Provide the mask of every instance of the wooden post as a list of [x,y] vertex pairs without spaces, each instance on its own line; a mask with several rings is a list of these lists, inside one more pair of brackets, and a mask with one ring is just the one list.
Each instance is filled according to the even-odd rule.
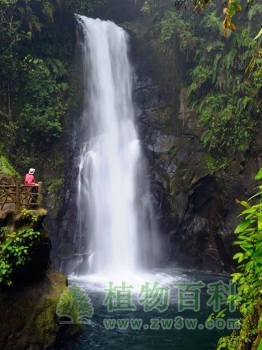
[[20,210],[20,187],[21,183],[17,181],[16,184],[16,192],[15,207],[15,211],[19,212]]
[[38,182],[38,207],[41,208],[42,202],[42,182]]

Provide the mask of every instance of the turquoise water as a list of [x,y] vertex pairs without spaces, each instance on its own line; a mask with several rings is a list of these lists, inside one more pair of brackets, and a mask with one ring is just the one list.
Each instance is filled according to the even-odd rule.
[[[212,295],[208,293],[208,288],[207,284],[219,282],[222,287],[220,294],[223,298],[225,289],[229,284],[229,279],[224,276],[218,276],[196,273],[186,273],[176,270],[157,270],[149,274],[140,276],[138,280],[129,283],[127,278],[125,287],[134,286],[131,293],[132,301],[128,300],[127,292],[123,292],[119,281],[111,285],[119,287],[121,298],[120,309],[110,311],[110,304],[104,300],[110,295],[105,289],[109,289],[109,281],[101,283],[91,279],[70,278],[70,284],[76,284],[89,295],[95,313],[90,319],[90,324],[83,326],[83,332],[75,341],[59,346],[64,350],[104,349],[108,350],[133,349],[150,350],[171,349],[180,350],[185,349],[210,350],[215,349],[219,336],[231,333],[227,329],[226,321],[230,318],[237,318],[235,313],[227,312],[225,319],[217,323],[218,330],[215,324],[205,323],[208,317],[212,313],[217,297],[212,305],[206,305]],[[161,313],[157,308],[152,309],[153,304],[147,305],[150,310],[146,312],[143,308],[146,303],[145,293],[140,295],[142,286],[147,282],[149,287],[153,287],[154,282],[160,283],[156,287],[168,289],[169,299],[166,303],[164,291],[158,303],[155,298],[155,306],[164,308],[167,303],[167,309]],[[188,294],[180,293],[181,288],[174,285],[178,283],[184,283],[192,289],[192,284],[201,283],[205,286],[199,289],[199,311],[196,311],[198,300],[195,292]],[[111,308],[117,308],[117,294],[115,290],[111,302]],[[228,306],[221,304],[220,310]],[[181,309],[185,308],[189,309],[179,311],[179,304]],[[135,306],[137,310],[129,310]],[[130,309],[122,310],[124,306]]]

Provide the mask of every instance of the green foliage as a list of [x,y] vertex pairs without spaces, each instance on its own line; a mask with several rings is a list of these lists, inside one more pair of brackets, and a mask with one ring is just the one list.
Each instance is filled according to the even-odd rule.
[[18,265],[23,265],[30,260],[30,255],[31,249],[36,242],[40,234],[41,233],[33,231],[33,229],[28,229],[20,230],[17,232],[8,233],[6,227],[2,227],[0,231],[0,258],[0,285],[12,286],[12,274],[15,270]]
[[[262,36],[257,33],[257,28],[260,24],[262,4],[257,3],[248,9],[248,19],[240,21],[240,16],[236,17],[237,31],[226,39],[223,35],[222,21],[224,17],[220,7],[207,1],[195,1],[194,5],[203,8],[209,3],[208,7],[197,15],[191,11],[178,11],[170,0],[164,0],[160,3],[155,0],[148,0],[147,5],[150,9],[151,20],[155,29],[154,33],[158,38],[163,51],[168,54],[174,65],[182,68],[185,72],[185,78],[183,83],[188,85],[188,90],[191,108],[197,112],[203,132],[202,141],[212,155],[218,157],[222,164],[229,153],[236,150],[244,150],[253,146],[259,127],[259,116],[262,111],[262,52],[261,48]],[[230,30],[232,15],[237,11],[238,1],[231,1],[228,7],[227,20],[227,25]],[[249,65],[249,69],[245,75],[245,70]],[[176,82],[176,75],[171,79]],[[176,74],[176,69],[173,69],[173,74]],[[167,73],[171,74],[172,70]]]
[[[68,13],[61,2],[53,0],[46,1],[42,0],[19,0],[15,1],[0,1],[0,35],[1,39],[0,60],[1,67],[0,78],[0,113],[1,119],[0,142],[3,146],[5,152],[12,156],[14,165],[18,158],[23,167],[31,163],[25,158],[37,157],[40,152],[51,144],[60,135],[62,127],[62,118],[68,108],[69,88],[68,80],[70,73],[69,64],[72,60],[73,50],[73,41],[72,32],[73,14]],[[68,25],[64,26],[65,21]]]
[[228,95],[220,94],[218,95],[207,95],[198,109],[200,113],[200,121],[204,126],[205,128],[201,138],[204,145],[209,147],[210,152],[219,157],[223,157],[223,155],[228,154],[233,150],[237,149],[239,150],[243,150],[248,147],[249,144],[253,142],[257,125],[255,121],[250,116],[248,112],[244,109],[238,110],[233,98],[230,99]]
[[[23,91],[24,93],[24,98],[26,102],[21,110],[20,115],[26,128],[28,129],[28,136],[39,136],[47,141],[60,135],[61,129],[61,117],[66,111],[67,107],[62,100],[63,94],[68,88],[67,83],[63,82],[58,84],[55,79],[65,72],[62,63],[58,60],[49,60],[53,72],[50,71],[42,59],[34,59],[28,56],[24,59],[27,63],[28,76],[26,85]],[[61,68],[62,73],[59,72]]]
[[[262,29],[261,29],[254,39],[253,43],[259,40],[260,40],[260,46],[253,55],[247,67],[245,72],[248,74],[249,79],[254,81],[255,86],[260,86],[261,88],[262,82],[262,48],[261,43]],[[259,105],[262,103],[261,95],[258,97],[260,98]]]
[[0,173],[3,174],[4,174],[17,177],[18,175],[18,174],[13,167],[9,162],[5,156],[4,155],[0,155]]
[[[233,333],[230,337],[221,338],[218,344],[218,349],[247,349],[257,332],[258,327],[261,328],[261,320],[258,319],[261,313],[261,306],[260,304],[262,289],[262,205],[262,185],[258,185],[258,192],[247,201],[236,201],[245,208],[240,215],[243,219],[238,225],[234,232],[237,236],[234,244],[239,246],[241,250],[232,257],[238,261],[238,271],[232,274],[233,281],[238,283],[237,296],[230,296],[230,300],[235,302],[242,316],[241,322],[242,326],[240,334]],[[262,168],[255,177],[261,180]],[[250,204],[254,199],[256,199],[256,203]]]
[[[242,7],[241,0],[227,0],[223,1],[223,9],[224,19],[222,24],[223,28],[224,35],[226,38],[228,34],[228,30],[232,32],[236,31],[236,27],[232,20],[234,16],[242,11]],[[177,9],[189,6],[189,8],[192,3],[194,7],[194,12],[200,11],[209,7],[214,4],[212,0],[192,0],[192,2],[187,1],[187,2],[178,1],[174,1],[174,7]],[[162,4],[167,2],[165,1],[159,1],[160,5],[157,6],[155,0],[144,0],[144,4],[141,9],[142,12],[150,16],[152,11],[157,8],[165,6]],[[260,8],[258,4],[257,4],[252,7],[252,14],[248,15],[250,19],[254,13],[259,13],[261,12]],[[255,0],[246,0],[246,10],[248,10],[250,5]],[[222,7],[220,10],[222,14]]]
[[28,218],[30,221],[35,222],[37,221],[37,217],[33,212],[32,210],[24,208],[24,209],[21,210],[21,212],[24,218]]
[[58,302],[56,312],[59,317],[65,317],[70,318],[70,321],[61,321],[60,323],[80,324],[84,323],[82,318],[87,317],[92,317],[93,313],[93,308],[91,304],[90,299],[84,291],[79,288],[76,284],[74,284],[63,292]]
[[255,180],[261,180],[262,178],[262,169],[260,169],[256,175],[255,178]]
[[85,14],[91,17],[97,17],[100,11],[100,13],[105,8],[108,3],[108,0],[78,0],[74,1],[70,0],[62,0],[63,5],[68,9],[74,13],[81,14]]
[[229,336],[231,337],[223,337],[219,339],[217,346],[217,350],[225,349],[230,350],[236,350],[237,348],[237,337],[233,335]]
[[159,41],[162,45],[163,51],[171,52],[175,48],[186,54],[187,56],[195,50],[198,44],[199,38],[195,37],[193,31],[192,24],[188,21],[184,20],[180,13],[170,10],[166,10],[162,19],[158,22],[156,26],[159,31]]
[[223,170],[228,167],[228,162],[227,158],[221,159],[220,158],[218,162],[218,159],[213,157],[210,153],[207,153],[204,158],[205,162],[206,165],[208,169],[211,174],[215,173],[216,171]]
[[[260,198],[259,203],[251,205],[247,202],[243,201],[239,203],[245,208],[240,215],[245,217],[243,221],[236,227],[235,232],[238,236],[234,244],[241,246],[242,251],[235,254],[233,259],[237,259],[239,266],[239,270],[242,272],[232,273],[233,281],[238,281],[238,302],[242,301],[239,309],[243,315],[252,310],[254,303],[260,296],[262,289],[262,278],[261,280],[262,268],[261,260],[262,252],[262,202]],[[256,194],[261,196],[261,191]],[[259,186],[260,191],[262,186]]]
[[62,177],[56,179],[52,179],[52,181],[46,183],[48,190],[49,191],[58,191],[64,184],[65,180],[63,176],[60,176]]

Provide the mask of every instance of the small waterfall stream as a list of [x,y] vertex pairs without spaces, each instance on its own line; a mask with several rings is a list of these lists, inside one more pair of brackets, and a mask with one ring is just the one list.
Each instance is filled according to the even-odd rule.
[[75,243],[75,252],[89,256],[81,273],[104,275],[133,274],[142,268],[146,268],[152,264],[158,248],[155,240],[156,230],[146,176],[146,172],[138,134],[134,122],[134,107],[132,99],[133,84],[132,80],[133,74],[128,55],[128,36],[125,31],[111,22],[79,16],[80,36],[80,41],[83,63],[85,98],[85,107],[83,112],[82,137],[82,144],[79,162],[78,191],[78,219]]

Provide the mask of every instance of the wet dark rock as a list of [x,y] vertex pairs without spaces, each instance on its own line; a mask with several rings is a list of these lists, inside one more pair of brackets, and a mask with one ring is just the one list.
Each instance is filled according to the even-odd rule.
[[50,243],[49,236],[46,230],[43,226],[43,220],[47,215],[47,211],[42,208],[36,210],[32,210],[29,215],[25,215],[21,212],[17,213],[12,210],[1,211],[0,216],[0,227],[7,227],[7,232],[17,231],[27,229],[32,229],[41,234],[33,241],[33,245],[30,248],[30,259],[27,259],[24,264],[14,266],[10,278],[12,282],[11,287],[1,284],[0,289],[0,312],[1,316],[0,333],[0,349],[9,350],[43,350],[53,345],[62,339],[68,339],[80,331],[79,325],[72,325],[65,327],[59,323],[59,319],[56,313],[56,309],[58,301],[63,292],[67,289],[67,279],[65,275],[52,269],[50,259]]
[[64,275],[51,269],[45,271],[44,275],[30,283],[24,283],[14,288],[0,291],[0,305],[1,319],[5,322],[1,322],[0,343],[0,349],[9,350],[42,350],[51,347],[58,342],[62,340],[70,339],[73,335],[78,333],[81,329],[81,325],[63,325],[59,324],[59,319],[56,313],[56,307],[60,297],[67,287],[67,280]]
[[[151,176],[151,188],[155,201],[155,205],[160,232],[165,238],[165,249],[163,253],[167,262],[173,261],[178,266],[217,272],[231,272],[234,268],[232,257],[235,251],[235,247],[231,245],[234,238],[234,230],[238,221],[237,216],[241,210],[235,203],[235,198],[247,198],[253,191],[255,174],[259,168],[257,154],[251,157],[245,152],[235,152],[231,157],[228,168],[223,171],[216,171],[209,168],[206,160],[207,152],[200,141],[201,129],[197,122],[197,117],[187,106],[186,87],[178,84],[171,93],[165,89],[165,76],[161,67],[165,67],[165,62],[159,63],[159,56],[155,50],[156,46],[152,38],[145,43],[143,34],[139,34],[134,26],[132,35],[134,46],[133,57],[137,78],[135,93],[137,103],[139,107],[136,118],[146,154],[150,164],[149,169]],[[144,48],[145,52],[151,51],[150,63],[141,48],[141,43],[152,48]],[[174,105],[174,91],[179,98],[178,104]],[[132,33],[132,28],[130,24],[127,29]],[[179,76],[177,81],[183,81],[183,77]],[[162,80],[157,79],[162,73]]]

